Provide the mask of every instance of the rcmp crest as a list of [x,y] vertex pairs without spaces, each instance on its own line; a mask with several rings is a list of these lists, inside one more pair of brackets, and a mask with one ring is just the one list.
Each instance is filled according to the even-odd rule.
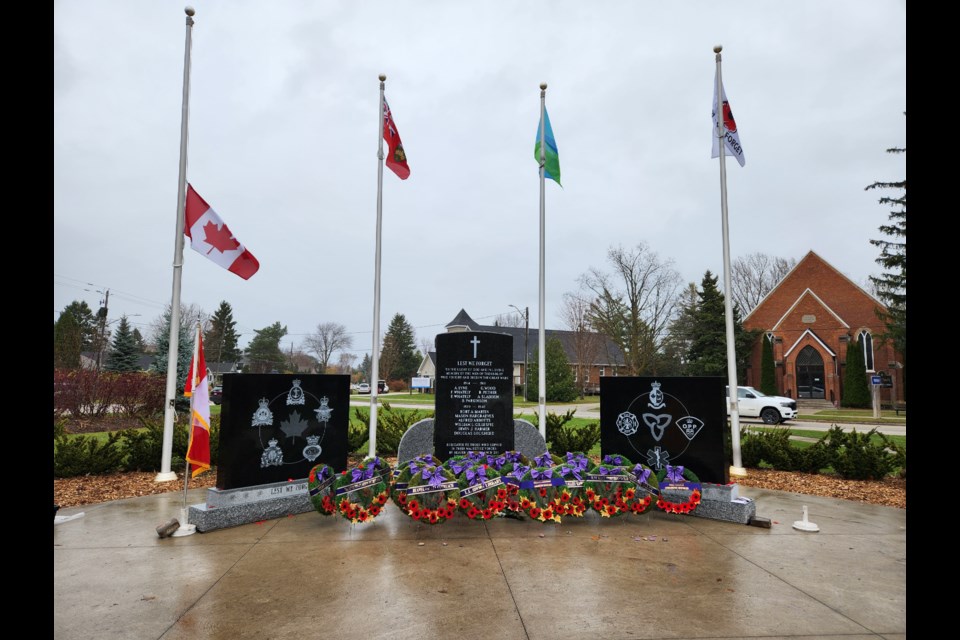
[[252,426],[256,427],[265,426],[271,426],[273,423],[273,414],[268,405],[269,402],[267,398],[261,398],[259,401],[259,406],[253,415]]
[[278,440],[271,438],[268,443],[269,446],[263,451],[261,458],[261,469],[270,466],[279,466],[283,464],[283,452],[278,446]]
[[304,393],[301,387],[301,382],[298,378],[292,381],[292,386],[288,393],[286,401],[286,405],[305,405],[305,400]]

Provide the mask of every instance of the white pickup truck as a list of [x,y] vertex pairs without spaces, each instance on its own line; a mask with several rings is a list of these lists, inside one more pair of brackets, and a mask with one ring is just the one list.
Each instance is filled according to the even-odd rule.
[[[758,417],[766,424],[778,424],[797,417],[797,405],[794,399],[781,396],[768,396],[753,387],[741,386],[738,389],[738,409],[740,417]],[[727,416],[730,417],[730,403],[727,401]],[[729,387],[725,387],[726,391],[729,397]]]

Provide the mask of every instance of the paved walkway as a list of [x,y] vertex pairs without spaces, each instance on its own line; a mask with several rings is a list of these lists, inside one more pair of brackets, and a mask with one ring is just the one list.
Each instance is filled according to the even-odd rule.
[[[757,515],[773,520],[769,529],[655,511],[609,519],[592,514],[551,524],[505,519],[478,523],[461,516],[434,527],[418,524],[391,505],[373,522],[359,525],[314,512],[183,537],[159,539],[155,527],[178,515],[183,493],[169,493],[62,510],[59,515],[85,515],[54,527],[54,636],[57,640],[224,639],[262,638],[301,640],[305,638],[535,640],[606,638],[868,640],[906,638],[906,510],[740,486],[740,494],[756,500]],[[794,529],[806,506],[817,533]],[[205,500],[204,489],[192,489],[187,500],[190,505]]]

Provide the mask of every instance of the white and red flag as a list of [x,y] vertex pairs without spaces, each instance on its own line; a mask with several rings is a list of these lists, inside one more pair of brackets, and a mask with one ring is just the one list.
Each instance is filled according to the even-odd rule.
[[[721,85],[723,126],[722,134],[724,138],[726,152],[735,157],[742,168],[745,164],[745,160],[736,123],[724,90]],[[713,142],[711,158],[719,157],[719,147],[717,113],[717,82],[715,81],[712,113],[713,123]]]
[[193,467],[191,475],[193,477],[209,469],[211,465],[210,448],[210,429],[209,386],[202,340],[202,333],[198,325],[193,356],[191,360],[189,372],[185,385],[184,395],[190,398],[191,410],[191,424],[189,442],[185,460]]
[[260,265],[257,260],[233,235],[217,214],[196,192],[191,185],[187,183],[184,230],[185,235],[190,238],[191,248],[219,265],[244,279],[248,279],[258,271]]

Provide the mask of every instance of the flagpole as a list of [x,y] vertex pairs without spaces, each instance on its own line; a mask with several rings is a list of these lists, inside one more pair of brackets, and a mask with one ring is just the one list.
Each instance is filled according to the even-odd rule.
[[546,438],[546,421],[545,392],[546,388],[545,361],[545,171],[545,151],[546,147],[545,140],[546,125],[545,98],[546,83],[541,83],[540,146],[540,207],[539,250],[539,317],[538,340],[538,418],[539,430],[542,437]]
[[378,139],[377,202],[376,225],[374,297],[371,368],[371,394],[369,436],[369,457],[376,457],[376,436],[377,420],[379,368],[380,290],[381,256],[382,200],[383,166],[384,155],[383,150],[385,74],[379,74],[380,90],[378,132]]
[[170,332],[169,338],[163,438],[162,447],[161,470],[155,478],[156,483],[176,480],[176,473],[171,470],[177,375],[178,348],[180,324],[180,299],[184,238],[184,219],[187,152],[190,61],[192,27],[195,10],[189,6],[184,9],[186,16],[186,28],[180,153],[177,202],[177,218],[175,232],[175,249],[174,253]]
[[723,91],[721,65],[721,45],[714,46],[716,65],[716,101],[714,105],[716,127],[715,134],[718,138],[721,190],[721,196],[725,309],[728,378],[731,433],[733,464],[730,468],[730,475],[743,477],[747,475],[746,469],[742,467],[740,440],[740,428],[734,330],[729,241],[729,230],[726,186],[724,117],[722,103]]

